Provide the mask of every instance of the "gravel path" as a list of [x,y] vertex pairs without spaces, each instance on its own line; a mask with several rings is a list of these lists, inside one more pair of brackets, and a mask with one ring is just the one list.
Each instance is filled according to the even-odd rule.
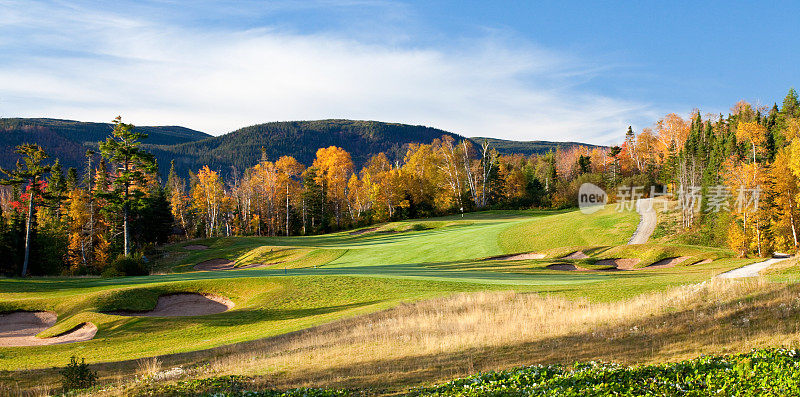
[[643,244],[647,242],[654,231],[657,221],[657,215],[655,210],[653,207],[653,203],[652,199],[639,199],[636,203],[636,209],[640,216],[640,221],[638,227],[629,241],[628,244]]
[[718,275],[721,278],[735,278],[758,277],[760,272],[775,263],[789,259],[791,257],[787,255],[778,256],[777,254],[774,258],[744,266]]

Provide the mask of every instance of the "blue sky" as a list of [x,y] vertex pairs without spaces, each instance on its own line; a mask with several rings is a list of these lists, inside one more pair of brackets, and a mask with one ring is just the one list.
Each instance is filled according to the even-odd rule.
[[293,1],[185,1],[104,2],[0,0],[0,117],[52,117],[105,122],[119,114],[138,125],[182,125],[218,135],[243,126],[269,121],[332,118],[368,119],[428,125],[471,136],[488,136],[525,140],[574,140],[604,144],[618,142],[629,124],[639,131],[670,111],[685,115],[695,107],[710,113],[726,112],[740,98],[765,106],[781,100],[800,74],[799,4],[790,2],[616,2],[415,2],[339,0],[301,2]]

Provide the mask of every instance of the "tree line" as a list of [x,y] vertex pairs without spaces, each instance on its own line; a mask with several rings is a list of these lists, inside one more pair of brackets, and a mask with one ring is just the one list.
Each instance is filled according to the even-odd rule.
[[[37,144],[18,145],[19,160],[13,169],[5,169],[0,194],[0,250],[3,274],[100,274],[113,275],[146,273],[145,254],[151,247],[183,239],[241,235],[275,236],[320,234],[394,220],[427,217],[489,209],[565,208],[577,206],[578,190],[587,181],[607,189],[614,200],[619,187],[641,187],[645,197],[656,190],[679,201],[679,239],[687,244],[728,245],[741,255],[766,255],[776,250],[795,251],[798,245],[797,221],[800,179],[800,106],[797,94],[792,88],[781,105],[764,108],[739,101],[728,115],[703,115],[695,109],[687,119],[671,113],[637,134],[630,126],[621,145],[609,147],[576,146],[539,155],[501,155],[486,141],[478,143],[446,135],[427,144],[407,143],[393,162],[384,152],[373,156],[358,170],[348,152],[336,145],[318,149],[311,164],[304,165],[289,155],[270,160],[264,149],[259,162],[241,171],[234,169],[224,179],[220,171],[205,165],[185,179],[176,173],[174,161],[165,181],[160,179],[155,158],[140,145],[148,136],[117,118],[111,135],[99,147],[99,153],[87,152],[85,170],[70,168],[64,173],[57,159],[49,164],[46,152]],[[749,212],[735,205],[736,193],[744,188],[761,192],[755,209]],[[696,199],[690,206],[683,200],[690,187]]]

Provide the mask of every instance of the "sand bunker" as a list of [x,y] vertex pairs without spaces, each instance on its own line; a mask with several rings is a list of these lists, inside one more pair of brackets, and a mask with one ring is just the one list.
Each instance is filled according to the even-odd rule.
[[91,340],[97,332],[97,327],[91,323],[83,323],[66,332],[49,338],[39,338],[35,336],[54,325],[58,316],[51,312],[14,312],[12,313],[0,314],[0,347],[37,346],[70,343]]
[[611,269],[604,269],[607,270],[634,270],[634,266],[640,262],[640,259],[632,258],[620,258],[618,259],[606,259],[595,262],[595,265],[600,266],[605,266],[614,267]]
[[106,312],[106,314],[125,316],[168,317],[197,316],[215,314],[224,312],[234,307],[234,303],[228,299],[223,297],[208,294],[186,293],[179,293],[160,296],[154,309],[153,310],[140,312],[134,311],[122,311]]
[[196,264],[194,267],[195,270],[230,270],[235,269],[235,262],[228,259],[219,258],[209,260]]
[[652,264],[646,267],[648,269],[666,268],[670,268],[675,266],[680,263],[688,259],[690,257],[684,256],[680,257],[675,257],[663,259]]
[[380,228],[378,227],[374,227],[370,228],[367,228],[354,231],[353,231],[348,234],[353,235],[359,235],[371,232],[374,232],[378,230]]
[[[197,270],[206,271],[234,270],[242,269],[246,269],[264,266],[267,264],[254,264],[236,267],[234,262],[228,259],[220,258],[218,259],[213,259],[196,264],[193,269]],[[269,264],[275,264],[274,262]]]
[[188,250],[204,250],[208,249],[208,246],[204,245],[187,245],[183,247],[183,249]]
[[583,252],[581,251],[576,251],[574,252],[573,252],[568,255],[561,258],[559,259],[568,259],[572,260],[579,259],[585,259],[589,257]]
[[532,252],[528,253],[515,254],[502,256],[492,257],[484,260],[497,260],[510,261],[516,260],[539,259],[543,259],[546,255],[541,253],[537,253]]
[[713,262],[713,260],[709,258],[710,259],[704,259],[704,260],[689,264],[690,266],[707,264]]
[[553,270],[566,271],[589,271],[589,269],[584,268],[577,266],[573,264],[553,264],[547,266],[547,269]]

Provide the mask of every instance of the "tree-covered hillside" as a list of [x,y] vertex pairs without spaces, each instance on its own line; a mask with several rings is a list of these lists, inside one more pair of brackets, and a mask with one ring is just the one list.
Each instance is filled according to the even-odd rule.
[[[16,146],[25,143],[35,143],[43,146],[51,157],[59,159],[65,167],[83,168],[86,150],[90,148],[97,150],[98,143],[106,139],[113,129],[113,125],[109,123],[98,123],[42,118],[0,118],[0,167],[11,168],[18,157],[13,151]],[[144,126],[137,127],[137,131],[148,134],[147,143],[151,145],[171,145],[194,141],[211,137],[205,133],[178,126],[157,126],[153,127]]]
[[[318,149],[331,146],[341,147],[351,153],[355,165],[361,165],[373,155],[384,151],[391,157],[407,143],[429,143],[434,139],[447,135],[460,138],[457,134],[429,127],[371,121],[333,120],[311,121],[274,122],[250,126],[216,137],[198,131],[176,126],[152,127],[136,127],[137,131],[148,133],[148,138],[142,142],[157,158],[161,175],[165,177],[171,161],[175,159],[178,175],[186,176],[190,172],[196,173],[204,164],[228,176],[233,167],[241,171],[256,164],[262,157],[262,147],[268,159],[275,160],[281,156],[288,155],[307,165],[312,162]],[[7,118],[0,120],[0,167],[12,167],[17,156],[13,151],[18,144],[30,142],[42,145],[51,157],[60,159],[63,166],[82,169],[87,148],[97,148],[97,144],[108,136],[113,127],[110,123],[95,123],[39,118],[33,119]]]
[[[143,141],[144,147],[156,156],[161,177],[166,177],[171,161],[175,160],[177,174],[184,177],[206,165],[226,176],[231,175],[234,168],[239,173],[259,162],[264,154],[272,162],[285,155],[292,156],[303,164],[310,165],[318,149],[333,146],[341,147],[350,154],[355,165],[361,167],[372,155],[385,152],[390,161],[403,161],[404,145],[411,143],[429,143],[446,135],[460,141],[460,135],[431,127],[372,121],[330,119],[313,121],[272,122],[245,127],[217,137],[180,126],[136,127],[137,131],[147,133],[149,137]],[[21,143],[36,143],[42,146],[52,158],[58,158],[65,169],[71,167],[83,169],[87,148],[97,150],[99,142],[105,139],[113,128],[112,123],[97,123],[41,118],[0,118],[0,167],[11,168],[17,156],[12,150]],[[472,138],[472,142],[479,143],[486,139],[501,154],[543,154],[558,148],[565,149],[579,146],[594,147],[590,145],[568,142],[528,141],[514,141],[491,138]]]
[[484,137],[469,138],[475,142],[480,143],[485,140],[501,154],[521,154],[526,156],[535,155],[539,155],[554,151],[559,148],[563,149],[567,149],[572,147],[583,146],[590,149],[599,148],[599,146],[575,142],[530,141],[516,141]]
[[430,127],[372,121],[332,120],[276,122],[267,123],[246,127],[218,137],[166,147],[152,148],[160,163],[175,159],[178,172],[183,175],[190,170],[196,172],[203,164],[228,175],[231,166],[241,171],[259,162],[263,153],[269,160],[274,161],[285,155],[292,156],[305,165],[310,165],[314,158],[318,149],[333,146],[341,147],[351,154],[354,163],[359,166],[366,162],[372,155],[385,151],[391,158],[395,156],[406,143],[428,143],[437,138],[447,135],[459,139],[458,135]]

